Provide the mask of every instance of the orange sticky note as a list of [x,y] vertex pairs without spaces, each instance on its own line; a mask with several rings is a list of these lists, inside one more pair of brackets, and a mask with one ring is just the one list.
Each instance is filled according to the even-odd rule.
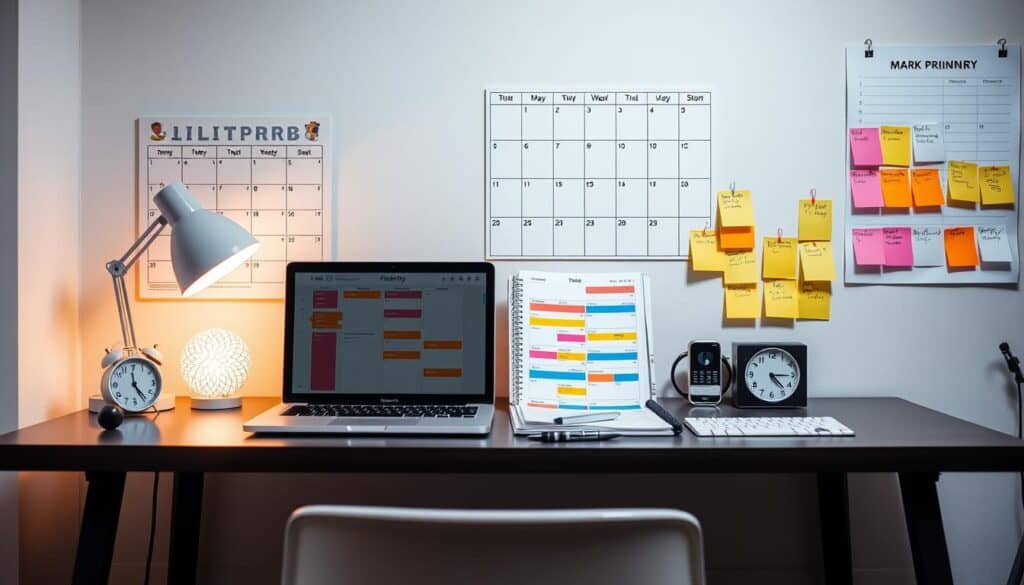
[[890,208],[910,208],[912,203],[907,169],[880,169],[880,176],[883,198],[885,207]]
[[754,226],[744,226],[742,227],[719,227],[718,231],[719,247],[723,250],[753,250],[755,243]]
[[941,206],[944,202],[943,192],[938,169],[934,168],[916,168],[911,171],[911,183],[914,205],[918,207],[930,207]]
[[947,263],[949,268],[972,268],[979,265],[974,228],[969,226],[965,227],[947,228],[944,232],[944,239]]

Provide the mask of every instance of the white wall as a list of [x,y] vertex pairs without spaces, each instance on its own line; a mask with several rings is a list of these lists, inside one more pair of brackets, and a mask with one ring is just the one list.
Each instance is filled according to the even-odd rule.
[[[80,11],[78,0],[21,0],[19,8],[19,76],[17,249],[18,337],[19,426],[26,426],[80,409],[84,404],[80,383],[79,320],[80,170],[81,166]],[[68,580],[80,512],[81,474],[22,473],[20,495],[21,578],[25,583]]]
[[[0,434],[17,429],[18,413],[18,372],[17,368],[18,342],[18,290],[16,282],[18,254],[17,238],[18,172],[18,2],[14,0],[1,0],[0,5],[0,204],[10,212],[0,216],[0,273],[3,284],[0,288]],[[0,540],[0,582],[9,583],[18,582],[18,490],[17,473],[0,473],[0,533],[7,536]]]
[[[327,111],[334,119],[341,259],[470,260],[483,256],[482,91],[492,86],[712,84],[715,92],[716,185],[736,184],[753,189],[760,230],[795,230],[795,199],[811,188],[836,201],[835,217],[843,218],[845,45],[871,37],[878,43],[983,43],[1024,37],[1024,4],[1017,1],[812,2],[539,2],[378,2],[194,0],[183,2],[88,0],[82,10],[83,74],[81,320],[82,350],[81,387],[88,393],[99,378],[98,356],[117,334],[104,261],[119,254],[135,235],[134,119],[141,114],[286,114]],[[508,263],[498,265],[499,280],[524,267],[561,270],[644,270],[653,276],[659,384],[665,387],[671,358],[691,338],[801,340],[810,346],[811,395],[896,395],[1009,433],[1013,428],[1013,399],[995,347],[1002,339],[1024,348],[1020,325],[1024,296],[1018,288],[835,287],[831,322],[748,328],[724,325],[719,279],[696,279],[683,263]],[[523,505],[517,490],[539,485],[528,478],[426,478],[409,480],[361,477],[294,481],[254,476],[211,477],[204,538],[203,574],[212,579],[230,570],[266,583],[274,579],[281,523],[291,504],[310,501],[466,502]],[[708,525],[711,561],[720,582],[817,581],[815,506],[806,477],[761,478],[754,484],[782,499],[762,512],[735,504],[747,481],[746,477],[642,479],[644,490],[632,491],[622,479],[566,479],[554,485],[587,486],[594,502],[671,503],[695,510]],[[1002,582],[1023,522],[1012,475],[944,475],[940,486],[954,571],[959,583]],[[139,340],[161,342],[173,362],[187,337],[212,324],[235,329],[252,345],[255,368],[246,392],[273,395],[280,389],[282,305],[278,303],[137,302]],[[907,582],[909,563],[895,483],[891,476],[862,476],[854,479],[855,560],[861,579]],[[145,494],[130,495],[125,516],[145,516]],[[757,545],[782,536],[793,545],[774,551]],[[140,560],[134,548],[118,557],[125,567]],[[498,356],[505,355],[505,324],[499,319]],[[508,365],[499,357],[497,379],[503,392]],[[167,370],[170,386],[181,386],[174,366]],[[699,503],[725,494],[714,507]]]

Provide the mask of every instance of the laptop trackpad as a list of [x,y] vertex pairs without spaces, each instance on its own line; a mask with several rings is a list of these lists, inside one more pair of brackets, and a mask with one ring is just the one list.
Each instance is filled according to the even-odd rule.
[[382,417],[339,417],[331,421],[330,426],[342,426],[359,427],[363,426],[372,427],[397,426],[409,426],[419,424],[421,419],[415,418],[402,418],[392,417],[388,418]]

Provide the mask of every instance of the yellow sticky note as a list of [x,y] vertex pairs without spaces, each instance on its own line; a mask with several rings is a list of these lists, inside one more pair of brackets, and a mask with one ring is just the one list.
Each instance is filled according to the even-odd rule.
[[978,168],[977,164],[963,161],[948,161],[948,171],[947,184],[950,200],[971,203],[977,203],[979,199]]
[[989,205],[997,205],[1014,204],[1015,200],[1010,169],[1008,166],[983,166],[978,168],[981,199],[982,204]]
[[767,279],[796,279],[797,273],[797,240],[792,238],[764,237],[763,242],[763,267],[762,278]]
[[764,304],[766,317],[789,319],[795,319],[798,315],[798,286],[795,280],[777,280],[764,283]]
[[724,191],[718,192],[718,209],[721,226],[730,227],[754,226],[754,216],[750,190],[738,190],[736,191]]
[[689,237],[689,257],[693,271],[724,271],[727,266],[726,254],[719,249],[717,236],[715,232],[702,230],[691,230]]
[[898,126],[880,126],[880,140],[881,144],[883,165],[900,166],[906,167],[910,166],[911,158],[911,131],[910,127]]
[[798,315],[799,319],[830,320],[830,314],[831,282],[801,282],[798,297]]
[[757,319],[760,315],[760,297],[758,293],[758,287],[755,283],[754,285],[732,286],[724,287],[726,319]]
[[835,269],[831,242],[808,242],[799,244],[799,253],[804,281],[832,281],[835,277]]
[[798,236],[800,241],[830,241],[832,229],[832,200],[815,199],[813,203],[810,199],[798,201]]
[[726,252],[728,263],[724,275],[724,282],[727,285],[744,284],[752,284],[756,283],[758,278],[757,261],[756,256],[754,251]]

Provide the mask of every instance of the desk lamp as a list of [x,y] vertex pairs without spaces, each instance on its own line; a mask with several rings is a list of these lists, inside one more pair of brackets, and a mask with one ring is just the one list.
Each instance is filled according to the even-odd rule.
[[107,262],[106,267],[112,278],[124,349],[108,350],[102,361],[104,372],[101,388],[102,397],[90,397],[90,410],[98,411],[106,403],[113,403],[129,412],[140,412],[155,406],[162,411],[174,408],[173,396],[160,398],[162,382],[158,367],[163,359],[156,347],[137,347],[125,278],[128,271],[168,224],[172,227],[171,252],[172,264],[178,286],[184,297],[193,296],[232,271],[253,255],[259,246],[255,238],[241,226],[227,218],[204,209],[181,182],[176,182],[162,188],[154,197],[154,202],[161,214],[143,232],[121,258]]

